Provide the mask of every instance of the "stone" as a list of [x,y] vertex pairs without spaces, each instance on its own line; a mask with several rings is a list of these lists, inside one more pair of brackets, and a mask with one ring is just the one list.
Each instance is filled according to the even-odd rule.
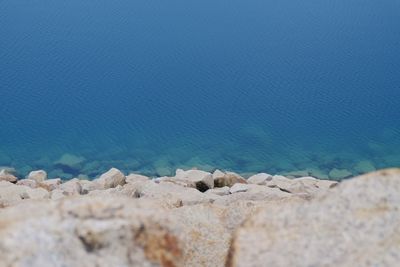
[[99,190],[104,189],[102,185],[96,181],[84,180],[80,180],[79,182],[81,186],[81,194],[88,194],[90,192],[95,190]]
[[283,175],[291,178],[302,177],[309,176],[309,171],[307,170],[299,170],[295,171],[287,172],[283,173]]
[[47,173],[43,170],[39,170],[35,171],[32,171],[28,174],[27,179],[35,180],[37,182],[42,182],[47,179]]
[[0,181],[15,182],[17,181],[17,177],[7,171],[7,169],[1,169],[0,172]]
[[10,182],[4,181],[0,181],[0,207],[4,207],[14,205],[20,202],[23,198],[23,197],[27,190],[28,190],[32,189],[28,187],[23,185],[17,185]]
[[267,182],[267,186],[270,187],[275,187],[283,189],[288,188],[293,182],[293,180],[281,175],[274,175],[271,180]]
[[248,191],[251,186],[252,185],[247,184],[238,183],[234,184],[230,189],[229,192],[232,194],[240,192],[244,192]]
[[134,183],[139,181],[141,182],[150,180],[149,179],[149,177],[142,175],[138,174],[134,174],[132,173],[127,176],[126,177],[126,183]]
[[272,179],[272,175],[265,173],[258,173],[260,174],[256,174],[248,178],[247,181],[249,184],[266,185],[268,181],[271,181]]
[[204,193],[209,194],[211,194],[221,196],[225,195],[229,195],[230,193],[230,188],[227,186],[224,187],[209,189]]
[[46,199],[50,198],[50,194],[46,189],[40,188],[36,188],[34,189],[30,189],[26,191],[23,195],[23,198],[26,199],[31,199],[35,200],[42,199]]
[[28,179],[21,179],[23,180],[18,180],[16,184],[16,185],[20,185],[25,186],[32,188],[36,188],[38,187],[38,183],[34,180]]
[[51,196],[49,197],[53,200],[59,200],[64,198],[68,195],[63,190],[59,189],[54,189],[56,190],[51,191]]
[[329,172],[329,176],[330,178],[335,180],[339,180],[351,177],[353,174],[349,171],[346,169],[338,169],[334,168]]
[[374,165],[371,161],[368,160],[364,160],[359,162],[354,166],[354,170],[360,174],[362,174],[375,171],[376,169]]
[[64,194],[69,196],[73,195],[77,195],[81,194],[82,191],[82,187],[80,183],[80,180],[76,178],[69,180],[66,182],[61,184],[59,188],[63,191]]
[[118,185],[123,185],[126,183],[125,176],[121,171],[115,168],[111,168],[110,170],[100,176],[99,178],[95,179],[95,182],[99,183],[104,189],[113,188],[117,186]]
[[139,198],[152,199],[159,200],[160,202],[164,202],[169,206],[174,207],[178,207],[186,205],[193,205],[201,203],[209,203],[213,201],[217,196],[213,196],[208,194],[204,194],[200,192],[194,188],[190,187],[182,187],[182,186],[167,182],[157,184],[152,181],[147,181],[145,182],[140,182],[133,184],[128,184],[124,186],[125,190],[124,192],[129,192]]
[[39,186],[44,188],[50,191],[60,188],[61,183],[61,179],[60,178],[57,178],[53,179],[49,179],[44,181],[40,183],[39,182]]
[[398,208],[400,204],[400,169],[390,169],[372,173],[343,181],[333,188],[326,194],[306,202],[289,202],[276,205],[267,205],[249,219],[235,232],[226,266],[327,266],[397,266],[400,257],[399,230],[400,212]]
[[232,172],[228,172],[224,173],[220,171],[215,171],[213,175],[214,185],[214,187],[222,187],[226,186],[231,187],[235,184],[237,183],[241,183],[245,184],[248,182],[243,177],[236,173]]
[[191,170],[185,171],[181,169],[177,169],[176,172],[176,176],[175,174],[174,180],[185,183],[187,186],[195,188],[201,192],[205,192],[209,189],[214,188],[214,181],[211,173],[199,170]]

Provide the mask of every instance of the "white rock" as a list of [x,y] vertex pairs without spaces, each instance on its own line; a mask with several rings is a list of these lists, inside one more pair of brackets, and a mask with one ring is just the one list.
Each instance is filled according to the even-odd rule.
[[40,199],[47,199],[50,197],[50,193],[45,189],[41,188],[37,188],[35,189],[31,189],[27,190],[23,197],[24,199],[27,198],[35,200]]
[[37,182],[42,182],[47,179],[47,173],[43,170],[39,170],[35,171],[32,171],[28,174],[27,179],[35,180]]
[[251,184],[266,185],[268,181],[271,181],[272,179],[272,175],[265,173],[261,173],[254,175],[248,178],[247,181],[247,182]]
[[230,188],[229,192],[232,194],[240,192],[244,192],[248,191],[251,186],[248,184],[237,183],[235,184]]
[[53,179],[49,179],[44,181],[40,183],[40,186],[50,191],[60,188],[61,183],[61,179],[60,178],[57,178]]
[[207,194],[211,194],[220,196],[225,195],[229,195],[230,193],[230,188],[228,186],[224,186],[226,187],[216,188],[210,189],[205,192]]
[[16,184],[17,185],[21,185],[26,186],[32,188],[36,188],[38,187],[38,183],[34,180],[28,179],[21,179],[23,180],[18,180]]
[[79,179],[74,178],[74,179],[69,180],[66,182],[61,184],[59,188],[64,192],[64,194],[69,196],[73,195],[77,195],[81,194],[82,190],[82,187]]
[[399,229],[400,213],[400,169],[392,169],[373,173],[344,181],[330,190],[328,194],[316,198],[310,201],[267,206],[257,213],[235,232],[229,259],[226,266],[230,267],[251,266],[391,266],[397,266],[400,258],[400,249],[398,241],[400,237]]
[[0,181],[15,182],[17,181],[17,177],[10,173],[5,169],[1,169],[0,172]]
[[149,177],[138,174],[133,174],[133,173],[126,176],[126,183],[132,183],[140,181],[141,182],[150,180],[149,179]]
[[100,176],[99,178],[95,179],[95,182],[99,183],[104,189],[113,188],[117,186],[118,185],[124,185],[126,182],[126,178],[124,174],[119,170],[115,168],[111,168],[110,170]]
[[211,173],[199,170],[190,170],[186,171],[179,169],[176,170],[176,176],[173,178],[179,181],[186,183],[188,187],[189,186],[198,189],[199,191],[204,192],[208,190],[209,189],[214,187],[214,181]]

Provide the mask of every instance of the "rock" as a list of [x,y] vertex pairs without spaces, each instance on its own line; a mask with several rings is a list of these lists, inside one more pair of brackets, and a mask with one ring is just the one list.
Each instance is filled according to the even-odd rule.
[[260,173],[255,175],[254,175],[248,178],[247,181],[250,184],[266,185],[268,181],[271,181],[272,179],[272,175],[265,173]]
[[168,206],[175,207],[179,207],[185,205],[193,205],[201,203],[208,203],[212,202],[216,198],[213,196],[208,194],[204,194],[193,188],[189,187],[184,187],[171,183],[167,182],[158,184],[151,181],[141,182],[133,184],[128,184],[124,187],[126,192],[130,188],[130,192],[134,192],[134,195],[139,198],[152,199],[158,200],[161,202],[165,202]]
[[69,196],[74,195],[78,195],[82,193],[82,187],[79,179],[74,178],[66,182],[61,184],[59,188],[62,190],[64,195],[68,195]]
[[400,256],[400,246],[397,242],[400,238],[399,226],[400,216],[400,169],[389,169],[346,180],[330,190],[328,194],[316,198],[310,201],[266,206],[236,231],[230,249],[230,256],[225,266],[382,266],[397,266]]
[[245,179],[238,174],[233,172],[228,172],[224,173],[218,170],[216,171],[215,171],[213,175],[214,183],[214,187],[222,187],[226,186],[230,187],[237,183],[241,183],[245,184],[247,183],[246,179]]
[[96,181],[84,180],[80,180],[79,182],[81,186],[81,194],[87,194],[92,191],[97,190],[99,190],[104,189],[103,185],[102,185]]
[[141,182],[150,180],[149,179],[149,177],[138,174],[133,174],[133,173],[126,176],[126,183],[132,183],[140,181]]
[[54,200],[59,200],[66,197],[67,195],[68,194],[63,191],[64,190],[58,189],[56,189],[51,192],[51,199]]
[[374,165],[371,161],[367,160],[364,160],[359,162],[354,166],[354,170],[360,174],[362,174],[370,172],[377,170],[376,169]]
[[42,188],[37,188],[35,189],[30,189],[25,192],[22,197],[25,199],[31,199],[35,200],[42,199],[46,199],[50,198],[50,193],[46,190]]
[[318,187],[324,189],[328,189],[333,188],[339,184],[337,181],[327,180],[318,180],[316,184],[317,186]]
[[37,182],[42,182],[47,179],[47,173],[43,170],[39,170],[35,171],[32,171],[28,174],[27,179],[35,180]]
[[4,207],[9,206],[16,204],[22,200],[24,195],[26,191],[32,189],[28,187],[21,185],[16,185],[12,183],[5,181],[0,181],[0,207]]
[[270,187],[276,187],[284,190],[290,186],[293,182],[293,180],[288,178],[284,176],[278,175],[274,175],[271,180],[267,182],[267,186]]
[[38,184],[42,187],[50,191],[60,188],[61,183],[61,179],[59,178],[55,178],[57,179],[49,179],[44,181]]
[[53,163],[57,166],[58,166],[64,170],[69,169],[75,170],[79,170],[86,159],[83,157],[67,153],[63,155],[58,159],[58,160]]
[[123,185],[126,183],[125,179],[126,179],[124,174],[119,170],[115,168],[111,168],[110,170],[100,176],[99,178],[95,179],[95,182],[99,183],[104,189],[113,188],[117,186],[118,185]]
[[252,186],[248,184],[237,183],[235,184],[230,188],[229,192],[232,194],[240,192],[245,192]]
[[185,183],[187,186],[195,188],[201,192],[205,192],[209,189],[214,188],[214,181],[212,176],[211,173],[199,170],[191,170],[185,171],[181,169],[177,169],[176,174],[174,178],[177,181]]
[[[60,202],[40,203],[20,206],[15,209],[2,212],[0,219],[2,230],[0,234],[0,254],[2,266],[29,266],[36,267],[67,266],[185,266],[184,258],[189,258],[184,249],[188,250],[194,245],[184,243],[185,239],[181,237],[180,229],[174,228],[175,222],[170,220],[167,214],[161,212],[153,206],[140,202],[132,202],[124,198],[70,198]],[[29,220],[25,215],[29,213]]]
[[331,179],[338,180],[344,179],[352,176],[352,173],[346,169],[338,169],[334,168],[329,172],[329,176]]
[[210,189],[205,192],[207,194],[211,194],[220,196],[225,195],[229,195],[230,193],[230,188],[228,186],[224,186],[226,187],[216,188]]
[[295,171],[287,172],[283,173],[283,175],[291,178],[302,177],[309,176],[309,171],[307,170],[299,170]]
[[0,181],[15,182],[17,181],[17,177],[10,173],[5,169],[1,169],[0,172]]
[[38,183],[34,180],[28,179],[21,179],[23,180],[18,180],[16,184],[16,185],[20,185],[25,186],[32,188],[36,188],[38,187]]

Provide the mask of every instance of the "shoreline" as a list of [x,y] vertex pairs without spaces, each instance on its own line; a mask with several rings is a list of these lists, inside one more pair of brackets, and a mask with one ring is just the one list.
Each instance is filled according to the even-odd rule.
[[[18,179],[4,169],[0,174],[0,248],[1,266],[136,266],[265,266],[289,266],[332,265],[363,266],[385,262],[390,266],[400,257],[397,240],[399,234],[392,232],[398,228],[400,216],[400,169],[387,169],[341,181],[323,180],[312,177],[288,178],[284,176],[259,173],[246,179],[235,173],[217,170],[212,173],[199,170],[177,170],[174,177],[159,177],[154,179],[138,174],[125,175],[120,170],[113,168],[94,180],[80,180],[76,178],[66,181],[59,179],[47,179],[47,173],[41,170],[31,172],[26,179]],[[382,242],[386,243],[385,250],[380,249]]]

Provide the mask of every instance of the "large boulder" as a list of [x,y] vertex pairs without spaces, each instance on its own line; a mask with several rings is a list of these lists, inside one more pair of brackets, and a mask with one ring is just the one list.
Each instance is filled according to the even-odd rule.
[[272,179],[272,175],[265,173],[259,173],[252,176],[247,179],[247,182],[251,184],[264,185],[266,185],[268,181],[271,181]]
[[99,184],[105,189],[109,188],[113,188],[119,185],[123,186],[126,182],[126,178],[124,174],[119,170],[115,168],[111,168],[110,170],[100,176],[99,178],[95,179],[95,182]]
[[373,173],[348,180],[342,182],[326,194],[307,202],[291,202],[278,205],[268,205],[250,219],[236,231],[231,246],[227,266],[397,266],[400,258],[400,215],[400,169],[390,169]]

